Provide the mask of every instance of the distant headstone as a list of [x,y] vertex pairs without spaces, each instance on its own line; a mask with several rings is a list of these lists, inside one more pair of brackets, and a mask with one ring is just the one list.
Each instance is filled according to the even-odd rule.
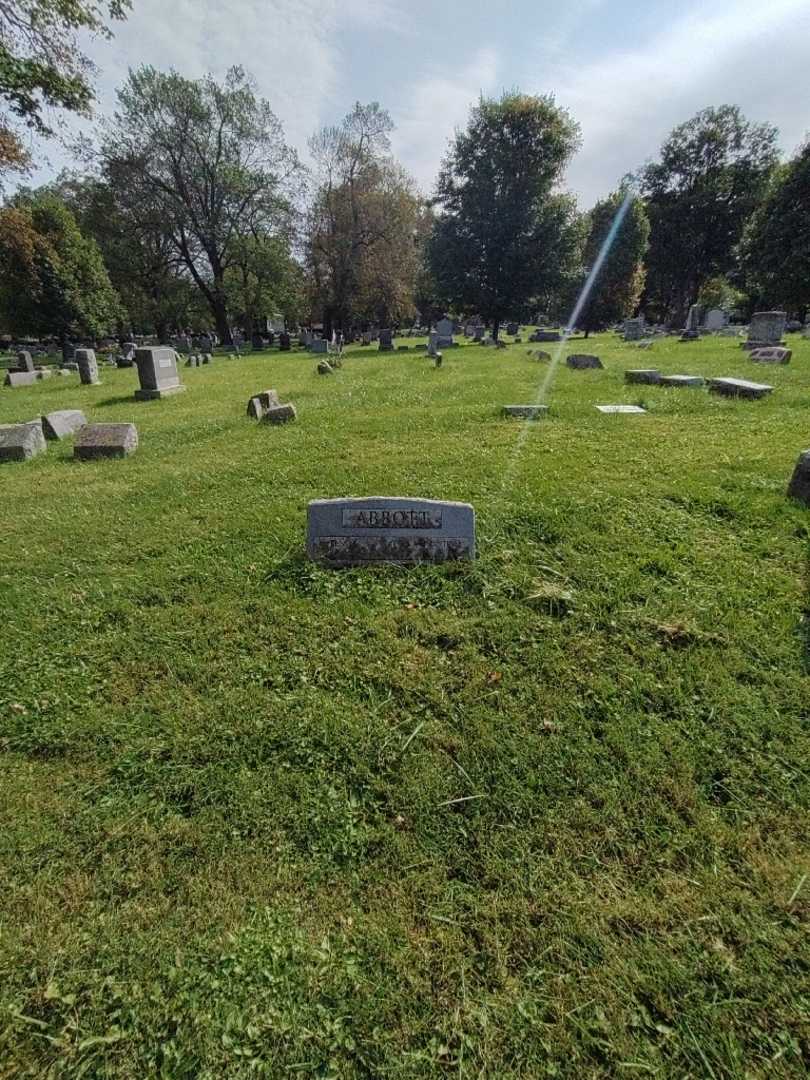
[[475,512],[470,504],[422,499],[372,497],[312,501],[308,507],[307,553],[310,558],[331,567],[359,566],[377,563],[413,564],[425,562],[436,563],[475,557]]
[[655,385],[661,383],[661,373],[656,369],[631,369],[625,371],[625,382],[631,384],[646,384]]
[[41,425],[37,423],[26,424],[0,425],[0,462],[9,461],[22,461],[27,460],[43,452],[47,448]]
[[324,354],[328,353],[328,343],[326,339],[322,338],[313,338],[310,343],[309,350],[314,354]]
[[549,409],[549,405],[508,405],[502,407],[502,413],[504,417],[532,420],[540,419],[548,413]]
[[41,421],[43,433],[47,440],[60,440],[74,433],[86,425],[87,421],[84,413],[78,410],[58,410],[43,416]]
[[587,354],[571,354],[566,359],[566,364],[569,368],[578,369],[603,368],[603,364],[598,356]]
[[282,332],[279,336],[279,351],[290,351],[291,347],[291,338],[288,332]]
[[75,360],[78,366],[81,383],[84,385],[96,385],[100,383],[98,375],[98,366],[95,351],[91,349],[76,348],[75,353]]
[[810,505],[810,450],[805,450],[800,454],[790,481],[787,491],[788,496],[795,498],[805,505]]
[[531,335],[530,340],[536,342],[560,342],[562,339],[560,333],[554,330],[546,330],[538,329]]
[[786,315],[784,311],[755,312],[751,319],[748,331],[748,338],[743,347],[748,349],[780,345],[785,331]]
[[4,385],[11,388],[15,388],[33,385],[37,380],[37,373],[34,371],[14,372],[16,371],[7,371],[4,381]]
[[249,400],[247,408],[247,416],[252,419],[260,420],[264,414],[264,410],[258,397],[254,397]]
[[453,321],[447,318],[443,318],[436,323],[436,331],[438,335],[438,349],[449,347],[454,344],[453,337],[454,326]]
[[105,424],[89,424],[80,429],[74,443],[74,458],[81,460],[93,460],[103,458],[122,458],[135,452],[138,445],[138,433],[135,425],[131,423],[109,423]]
[[485,328],[480,325],[475,325],[473,332],[473,339],[476,343],[482,341],[485,333]]
[[644,337],[645,327],[645,320],[641,317],[625,320],[623,330],[624,341],[633,341],[640,340]]
[[712,308],[707,312],[704,324],[706,329],[712,331],[718,331],[724,328],[728,322],[728,318],[725,312],[718,308]]
[[17,355],[17,370],[31,372],[35,370],[35,366],[30,351],[19,351]]
[[518,323],[514,322],[508,322],[506,329],[507,334],[513,336],[517,334],[519,330]]
[[379,333],[379,351],[383,352],[388,351],[393,351],[393,337],[391,329],[381,329]]
[[725,396],[740,397],[758,399],[770,394],[773,390],[773,386],[730,377],[714,378],[709,380],[709,389],[711,393],[720,394]]
[[607,404],[605,405],[596,405],[595,408],[602,413],[607,414],[643,414],[648,411],[640,406],[623,404]]
[[294,405],[289,403],[285,404],[273,405],[266,409],[262,418],[263,422],[274,424],[281,424],[296,420],[297,414]]
[[136,352],[136,362],[138,369],[140,389],[135,392],[135,400],[154,400],[182,392],[187,389],[180,381],[177,365],[177,354],[173,348],[164,346],[139,348]]
[[699,305],[693,304],[690,308],[688,314],[685,328],[681,336],[681,341],[695,340],[699,338],[700,318],[700,314],[701,310]]
[[751,361],[762,363],[780,364],[785,365],[789,363],[792,357],[792,350],[778,346],[760,348],[751,350],[749,354]]
[[686,387],[703,387],[706,381],[700,376],[681,374],[674,375],[662,375],[659,380],[659,384],[667,387],[681,388]]
[[247,408],[247,415],[252,418],[257,419],[262,419],[267,410],[280,405],[278,394],[275,389],[268,389],[255,395],[249,400]]

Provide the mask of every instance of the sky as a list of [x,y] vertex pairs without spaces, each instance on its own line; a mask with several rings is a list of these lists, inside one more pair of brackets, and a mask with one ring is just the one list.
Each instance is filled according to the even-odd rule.
[[[424,192],[429,193],[453,130],[465,125],[470,107],[482,93],[490,97],[515,88],[528,93],[551,94],[581,125],[582,148],[571,161],[564,183],[586,209],[617,186],[622,177],[654,156],[671,128],[708,105],[738,104],[750,120],[773,122],[779,129],[782,152],[790,156],[810,132],[810,0],[716,0],[710,5],[692,0],[500,0],[201,0],[135,0],[128,22],[116,25],[114,41],[86,40],[87,51],[99,67],[97,114],[114,110],[116,90],[131,69],[145,63],[195,78],[209,71],[219,78],[234,63],[245,67],[283,124],[287,140],[306,161],[306,140],[320,126],[337,123],[357,102],[379,101],[394,120],[393,151]],[[46,183],[64,164],[76,164],[53,142],[33,180]]]

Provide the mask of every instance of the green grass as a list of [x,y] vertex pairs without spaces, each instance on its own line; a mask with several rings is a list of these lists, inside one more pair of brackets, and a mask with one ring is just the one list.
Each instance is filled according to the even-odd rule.
[[[29,463],[0,466],[0,606],[4,622],[0,674],[0,1078],[287,1077],[801,1077],[808,1069],[808,700],[807,562],[810,515],[783,494],[797,455],[810,445],[810,342],[794,336],[791,366],[756,365],[729,339],[659,343],[645,354],[605,335],[570,350],[599,352],[605,371],[557,371],[549,418],[527,428],[498,416],[500,405],[531,402],[547,369],[518,348],[448,350],[438,372],[423,355],[349,349],[340,373],[318,378],[312,356],[259,356],[182,371],[189,392],[160,402],[134,403],[135,371],[102,368],[103,386],[79,387],[76,376],[0,393],[0,423],[79,406],[95,421],[136,421],[142,444],[128,460],[75,464],[66,442]],[[477,509],[480,558],[472,565],[326,572],[302,558],[308,500],[369,493],[469,500]],[[729,401],[699,391],[623,385],[627,366],[771,381],[777,389],[765,402]],[[299,408],[297,424],[259,427],[244,416],[248,396],[271,386]],[[594,403],[644,402],[647,416],[600,416]]]

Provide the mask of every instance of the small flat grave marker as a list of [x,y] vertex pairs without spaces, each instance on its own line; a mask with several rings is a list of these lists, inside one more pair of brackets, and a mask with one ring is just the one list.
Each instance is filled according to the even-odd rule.
[[730,377],[710,379],[710,392],[726,396],[741,397],[752,399],[759,399],[768,395],[773,391],[773,387],[766,384],[760,384],[747,380]]
[[602,369],[603,365],[599,357],[588,354],[571,354],[566,359],[566,365],[570,368],[578,370],[589,369],[593,368]]
[[107,424],[88,424],[79,431],[74,442],[74,458],[81,460],[94,460],[102,458],[122,458],[135,452],[138,445],[138,433],[135,425],[131,423],[111,423]]
[[266,423],[277,424],[281,424],[293,421],[297,418],[297,414],[294,405],[289,403],[270,406],[265,411],[261,421]]
[[643,384],[656,385],[661,382],[661,374],[659,370],[655,369],[630,369],[625,371],[625,382],[629,384]]
[[780,364],[784,365],[789,364],[792,357],[792,350],[782,347],[777,346],[755,349],[751,350],[749,354],[751,361],[762,363]]
[[60,440],[76,432],[86,425],[87,421],[84,413],[79,410],[58,410],[43,416],[41,421],[43,433],[47,440]]
[[598,405],[594,407],[603,414],[646,414],[647,410],[639,406],[634,405],[614,404],[609,404],[605,405]]
[[549,413],[549,405],[508,405],[503,407],[502,414],[505,417],[533,420],[540,419]]
[[705,381],[702,377],[682,374],[674,375],[662,375],[659,381],[661,385],[668,387],[680,388],[687,387],[704,387]]
[[475,512],[471,505],[464,503],[394,497],[371,497],[312,501],[308,507],[307,553],[310,559],[332,567],[362,566],[377,563],[414,564],[426,562],[437,563],[475,557]]

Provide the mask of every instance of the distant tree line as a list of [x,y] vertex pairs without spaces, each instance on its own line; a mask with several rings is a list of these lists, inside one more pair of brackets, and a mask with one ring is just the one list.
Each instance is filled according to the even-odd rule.
[[[758,306],[783,307],[802,320],[810,308],[810,143],[787,162],[779,162],[776,127],[749,122],[735,105],[706,109],[673,130],[655,159],[617,183],[616,189],[584,214],[562,186],[565,168],[581,144],[579,126],[551,97],[512,92],[474,104],[466,128],[451,139],[432,194],[425,197],[391,153],[392,118],[378,103],[357,104],[341,123],[318,131],[309,142],[311,165],[306,168],[286,141],[280,122],[243,69],[234,67],[220,84],[210,76],[195,80],[147,66],[131,73],[118,91],[118,108],[99,122],[87,169],[69,172],[39,190],[21,188],[0,207],[0,329],[12,334],[69,337],[151,333],[163,339],[180,330],[213,328],[227,345],[237,325],[248,334],[262,330],[268,316],[345,332],[376,325],[430,322],[442,314],[483,317],[496,335],[505,319],[567,321],[573,316],[587,334],[642,311],[651,319],[679,326],[695,301],[745,317]],[[76,46],[81,29],[109,35],[107,22],[126,17],[129,0],[5,0],[0,15],[0,180],[31,165],[22,137],[25,126],[48,136],[56,109],[88,113],[93,102],[92,67]]]

